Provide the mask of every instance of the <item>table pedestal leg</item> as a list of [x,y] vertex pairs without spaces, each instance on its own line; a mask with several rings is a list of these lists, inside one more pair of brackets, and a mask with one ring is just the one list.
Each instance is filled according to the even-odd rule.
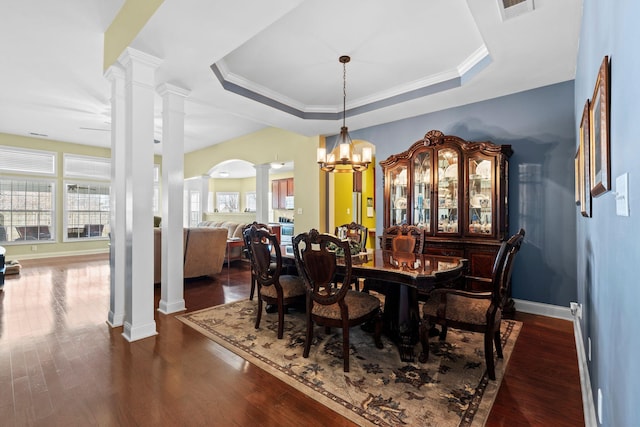
[[385,329],[385,333],[393,340],[398,348],[402,362],[415,362],[414,348],[419,339],[419,309],[416,289],[407,286],[391,284],[385,288],[385,305],[383,317],[383,324]]

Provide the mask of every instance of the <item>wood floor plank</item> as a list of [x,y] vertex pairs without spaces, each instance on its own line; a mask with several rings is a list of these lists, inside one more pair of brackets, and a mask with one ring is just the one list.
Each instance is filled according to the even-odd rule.
[[[106,255],[90,255],[82,257],[22,261],[22,273],[8,280],[0,298],[0,424],[26,426],[89,425],[112,426],[151,426],[162,425],[201,426],[350,426],[354,424],[188,327],[170,315],[154,314],[159,335],[130,343],[122,337],[122,328],[111,328],[105,323],[109,307],[109,267]],[[517,319],[525,322],[496,400],[486,426],[584,426],[572,323],[566,321],[518,313]],[[245,298],[249,295],[249,270],[245,262],[235,262],[214,278],[185,280],[185,301],[188,312]],[[160,290],[156,287],[155,302],[157,307]]]

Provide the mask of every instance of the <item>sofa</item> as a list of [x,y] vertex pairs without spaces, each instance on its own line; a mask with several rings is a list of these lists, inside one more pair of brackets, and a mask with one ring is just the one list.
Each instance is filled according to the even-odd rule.
[[[183,238],[183,258],[184,278],[192,278],[204,276],[213,276],[221,272],[225,258],[226,244],[228,232],[226,228],[212,227],[192,227],[184,229]],[[154,283],[161,282],[162,238],[161,228],[154,228]]]
[[[227,221],[203,221],[198,224],[198,227],[203,227],[208,228],[212,227],[217,228],[224,228],[227,232],[227,240],[243,240],[243,230],[249,223],[242,223]],[[243,254],[243,248],[238,246],[234,246],[230,248],[232,253],[227,257],[225,256],[225,260],[230,259],[232,260],[242,258]]]

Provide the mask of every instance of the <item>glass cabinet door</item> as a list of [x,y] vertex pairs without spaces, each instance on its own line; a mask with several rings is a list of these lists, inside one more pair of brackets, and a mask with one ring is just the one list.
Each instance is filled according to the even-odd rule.
[[480,158],[479,157],[469,159],[469,182],[468,191],[469,199],[468,204],[469,208],[468,217],[468,230],[470,234],[492,235],[494,230],[492,228],[494,214],[494,210],[492,194],[492,188],[494,165],[495,159],[489,158]]
[[412,196],[413,210],[413,214],[412,218],[413,224],[424,228],[427,233],[431,231],[431,173],[432,151],[428,150],[417,154],[414,158],[413,171],[413,191]]
[[407,222],[407,175],[408,171],[406,165],[398,165],[398,166],[390,170],[389,175],[390,183],[389,187],[390,215],[390,225],[400,225]]
[[437,151],[438,177],[437,197],[438,226],[437,233],[458,233],[459,226],[458,219],[458,210],[459,202],[458,198],[459,192],[459,156],[458,152],[452,149],[445,148]]

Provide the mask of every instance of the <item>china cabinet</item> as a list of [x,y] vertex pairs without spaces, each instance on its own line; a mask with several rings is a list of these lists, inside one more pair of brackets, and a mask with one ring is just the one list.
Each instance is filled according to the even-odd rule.
[[384,187],[384,228],[405,223],[423,228],[426,236],[424,253],[454,256],[463,256],[469,260],[470,272],[466,284],[468,289],[485,290],[490,279],[493,262],[501,241],[505,239],[508,231],[508,159],[512,153],[511,145],[497,145],[490,142],[473,142],[432,130],[405,151],[380,162],[383,171]]

